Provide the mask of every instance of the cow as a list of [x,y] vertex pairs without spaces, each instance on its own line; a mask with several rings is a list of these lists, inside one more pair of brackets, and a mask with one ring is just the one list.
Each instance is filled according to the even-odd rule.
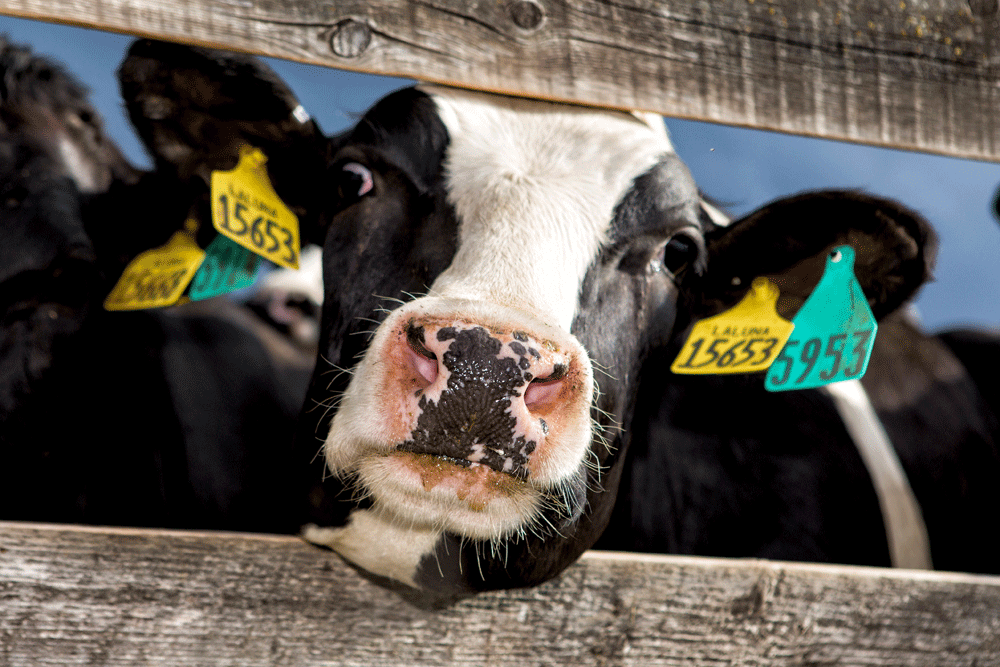
[[[653,352],[644,366],[622,484],[629,492],[622,494],[598,547],[650,552],[934,568],[989,573],[1000,571],[987,526],[1000,508],[996,479],[1000,476],[1000,417],[995,370],[1000,338],[987,331],[951,331],[929,336],[898,297],[878,300],[872,307],[880,321],[868,370],[863,378],[814,390],[770,393],[758,376],[664,376],[688,328],[679,322],[674,344]],[[883,251],[873,260],[912,266],[893,277],[918,284],[930,277],[936,244],[928,223],[902,205],[849,192],[824,192],[783,199],[706,236],[709,270],[689,297],[689,319],[715,312],[740,294],[739,283],[759,274],[784,281],[779,308],[790,318],[815,284],[826,248],[816,245],[816,233],[824,227],[856,235],[861,220],[882,224]],[[903,478],[901,494],[913,496],[921,536],[909,542],[895,531],[864,458],[863,440],[886,439]],[[859,262],[857,272],[868,293],[888,294],[890,287],[863,274],[875,268]],[[889,220],[907,222],[908,232],[892,232]],[[808,275],[798,293],[790,278]],[[842,239],[861,249],[871,242]]]
[[247,310],[220,299],[162,311],[106,312],[101,303],[127,263],[139,252],[163,243],[191,217],[208,220],[200,186],[163,171],[142,172],[129,164],[106,133],[82,86],[63,68],[27,48],[4,41],[0,45],[0,191],[2,195],[0,261],[0,450],[0,518],[81,523],[290,532],[290,508],[281,506],[292,490],[280,486],[282,447],[287,451],[313,363],[275,333],[261,326]]
[[[758,415],[761,442],[776,442],[777,452],[759,446],[746,461],[727,449],[727,421],[706,412],[724,394],[737,412],[763,392],[761,373],[741,378],[682,378],[667,371],[691,323],[739,302],[756,276],[768,275],[782,286],[781,312],[791,318],[815,285],[831,249],[847,243],[857,255],[855,272],[876,317],[905,338],[901,307],[930,276],[935,244],[929,224],[915,212],[883,199],[849,191],[810,193],[731,222],[703,198],[656,115],[607,111],[423,85],[391,94],[372,107],[352,129],[314,148],[330,160],[313,214],[322,218],[324,290],[319,354],[296,441],[305,540],[333,549],[370,576],[442,596],[537,584],[555,576],[589,547],[641,548],[644,529],[653,541],[657,530],[636,518],[634,507],[647,508],[652,521],[683,523],[695,536],[717,509],[694,501],[679,510],[648,490],[669,474],[696,484],[703,471],[668,458],[677,430],[694,432],[712,447],[696,465],[750,467],[782,454],[781,446],[835,443],[831,450],[805,454],[774,481],[782,501],[745,508],[766,514],[818,493],[826,499],[803,507],[800,516],[849,543],[854,512],[866,512],[864,546],[764,548],[758,535],[741,543],[740,512],[726,514],[717,534],[738,546],[694,544],[697,552],[868,563],[889,561],[879,502],[841,414],[860,414],[836,407],[855,398],[848,390],[808,390],[783,397],[792,411],[772,437]],[[907,386],[907,372],[877,351],[870,375]],[[901,456],[909,469],[932,457],[915,438]],[[987,477],[997,458],[985,434],[977,454]],[[788,520],[781,545],[794,545],[801,521]],[[673,467],[639,474],[651,456]],[[653,549],[683,552],[687,546],[660,540]],[[686,411],[703,418],[699,432],[686,425]],[[950,441],[941,440],[938,453],[955,458]],[[172,47],[164,47],[161,68],[169,72]],[[165,96],[182,100],[188,93],[176,86]],[[705,486],[728,481],[705,473]],[[803,542],[816,538],[812,529],[799,533]],[[147,67],[158,56],[146,45]],[[740,489],[722,501],[740,503]],[[896,436],[910,427],[886,425]]]

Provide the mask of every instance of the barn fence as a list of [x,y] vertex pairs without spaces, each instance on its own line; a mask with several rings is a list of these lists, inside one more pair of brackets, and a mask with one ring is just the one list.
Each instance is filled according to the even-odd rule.
[[[1000,664],[1000,577],[772,562],[590,552],[557,579],[530,590],[491,592],[444,605],[369,581],[335,555],[286,537],[135,529],[111,529],[0,522],[0,667],[35,665],[638,665],[889,665],[982,666]],[[674,116],[993,161],[1000,158],[1000,13],[997,0],[678,0],[670,3],[645,0],[388,0],[317,2],[307,0],[0,0],[0,14],[73,24],[355,70],[606,107],[643,109]]]
[[996,665],[1000,654],[1000,577],[759,561],[590,552],[558,578],[533,589],[485,593],[450,604],[432,604],[366,580],[332,552],[321,551],[293,537],[0,523],[0,665],[328,665],[368,667],[375,665],[583,665],[587,666],[762,665],[852,665],[961,667]]

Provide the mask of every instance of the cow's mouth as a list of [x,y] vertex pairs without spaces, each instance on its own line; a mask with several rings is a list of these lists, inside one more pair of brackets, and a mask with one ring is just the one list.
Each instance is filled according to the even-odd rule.
[[359,470],[361,483],[371,491],[377,503],[397,515],[413,522],[444,526],[459,534],[477,538],[488,538],[517,529],[536,511],[538,494],[526,481],[494,470],[490,467],[449,457],[395,450],[385,457],[373,460]]
[[472,469],[482,465],[498,473],[520,480],[527,479],[529,471],[526,466],[529,456],[535,447],[535,443],[520,436],[511,447],[505,447],[477,444],[458,448],[467,453],[460,455],[440,450],[431,443],[426,443],[410,440],[397,446],[396,451],[429,456],[462,468]]

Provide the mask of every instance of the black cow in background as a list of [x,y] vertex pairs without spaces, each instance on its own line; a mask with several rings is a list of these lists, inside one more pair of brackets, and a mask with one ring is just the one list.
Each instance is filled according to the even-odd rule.
[[[808,194],[773,203],[742,220],[706,234],[709,270],[701,280],[684,281],[690,317],[709,315],[735,302],[754,275],[768,275],[783,285],[779,311],[791,318],[816,283],[833,233],[862,252],[880,242],[885,250],[857,263],[857,274],[880,322],[870,365],[861,383],[900,461],[925,522],[931,561],[936,569],[1000,573],[990,527],[1000,507],[1000,405],[996,372],[1000,356],[1000,337],[987,331],[953,331],[934,336],[923,333],[904,304],[895,282],[917,286],[931,275],[936,242],[929,226],[919,215],[895,203],[846,192]],[[890,565],[887,530],[870,477],[848,424],[854,418],[838,398],[850,382],[815,390],[767,393],[760,376],[670,376],[668,369],[687,333],[681,322],[674,343],[653,351],[643,368],[629,454],[622,483],[630,492],[621,494],[609,527],[598,546],[639,551],[880,565]],[[800,286],[788,279],[807,277]],[[877,277],[893,264],[899,268]]]
[[[331,160],[326,179],[304,207],[328,226],[323,260],[326,284],[320,352],[297,445],[308,539],[331,547],[368,571],[424,589],[447,593],[536,584],[559,573],[606,531],[618,496],[618,517],[601,544],[615,548],[645,548],[727,555],[888,564],[888,547],[877,500],[831,389],[775,397],[789,412],[772,412],[759,377],[680,378],[666,370],[691,322],[737,302],[756,275],[769,275],[783,285],[783,312],[790,317],[812,289],[830,250],[846,242],[857,251],[856,273],[884,330],[865,384],[895,444],[927,516],[937,566],[989,571],[980,550],[985,519],[997,511],[996,495],[981,485],[997,477],[994,415],[984,393],[966,378],[948,384],[947,403],[925,389],[967,375],[961,366],[922,355],[926,341],[898,311],[928,277],[934,244],[926,220],[891,202],[851,192],[815,193],[775,204],[728,226],[715,219],[670,145],[658,119],[427,87],[394,93],[375,106],[352,131],[311,148]],[[140,41],[122,67],[123,76],[137,63],[177,110],[197,94],[169,80],[175,62],[222,61],[217,53]],[[231,116],[207,110],[198,117],[201,134],[236,125],[247,106],[233,103]],[[165,159],[195,151],[181,132],[171,129]],[[966,517],[960,529],[941,534],[933,515]],[[157,119],[159,128],[184,127],[184,113],[167,111]],[[314,454],[322,441],[332,479]],[[928,487],[945,488],[941,511]],[[943,424],[930,439],[914,428]],[[142,98],[141,85],[125,98]]]
[[[293,490],[282,485],[292,432],[312,363],[246,311],[222,298],[159,311],[105,312],[101,303],[127,263],[139,252],[164,243],[192,215],[207,229],[207,187],[189,175],[160,169],[144,174],[129,165],[106,134],[82,87],[64,69],[27,49],[0,41],[0,234],[0,309],[3,313],[0,341],[0,518],[7,519],[289,532],[294,529],[286,503]],[[274,76],[263,68],[250,81]],[[162,166],[159,146],[147,144]]]

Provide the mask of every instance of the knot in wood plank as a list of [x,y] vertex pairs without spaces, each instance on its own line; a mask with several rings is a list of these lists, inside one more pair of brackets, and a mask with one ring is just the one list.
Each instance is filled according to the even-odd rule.
[[371,29],[365,22],[350,18],[341,21],[336,24],[330,38],[331,49],[338,56],[346,58],[354,58],[360,56],[368,47],[371,41]]
[[545,15],[543,6],[533,0],[516,0],[510,6],[509,11],[512,21],[519,27],[525,30],[534,30],[540,27]]

